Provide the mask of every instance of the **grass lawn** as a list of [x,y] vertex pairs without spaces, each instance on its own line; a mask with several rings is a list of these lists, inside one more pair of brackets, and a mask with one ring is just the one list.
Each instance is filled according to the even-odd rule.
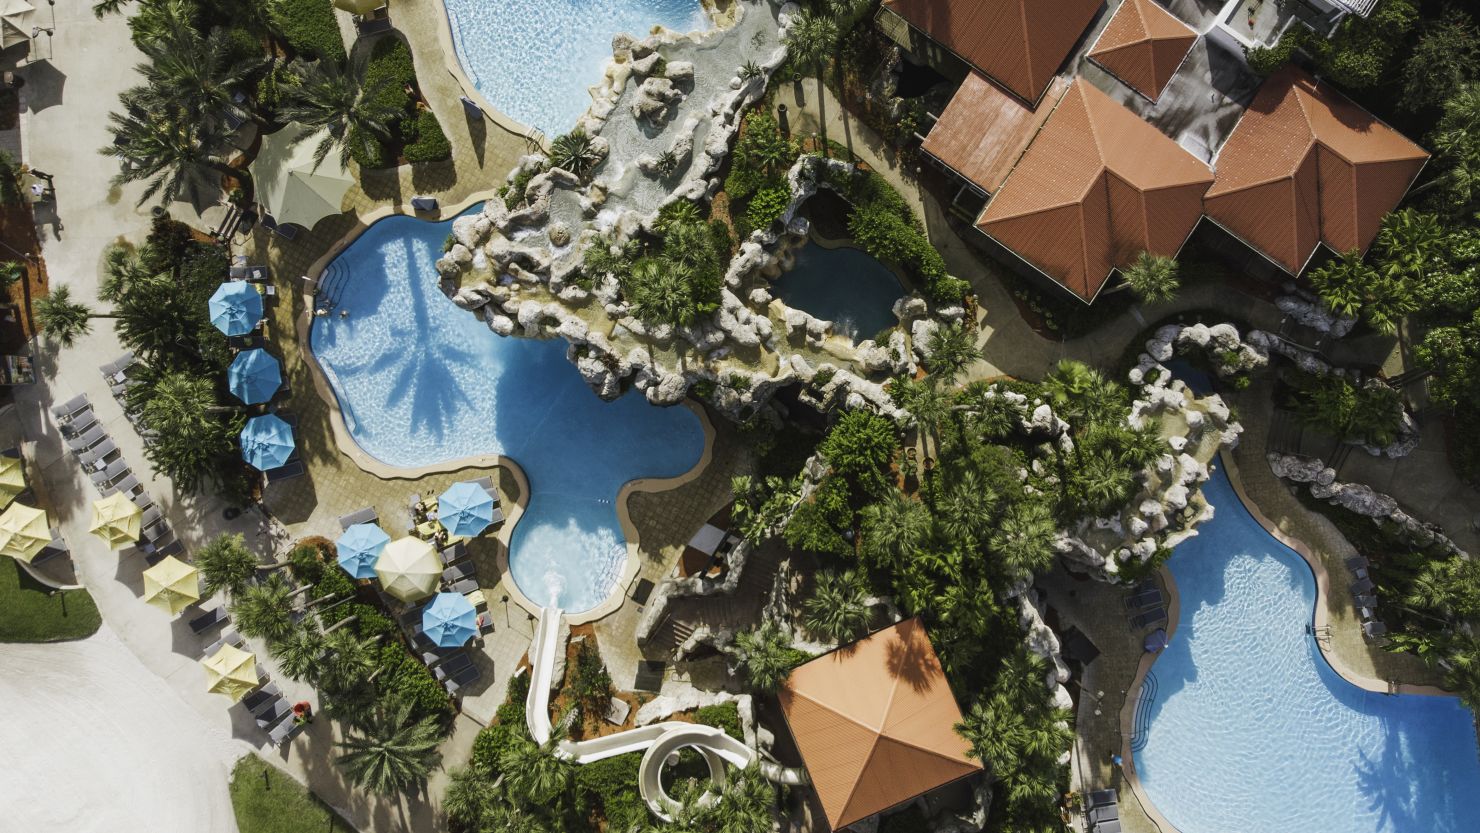
[[234,767],[229,787],[239,833],[354,833],[354,828],[302,785],[255,755],[248,755],[240,759]]
[[79,639],[91,635],[101,625],[101,618],[92,597],[84,590],[56,592],[36,581],[12,558],[4,557],[0,559],[0,642],[51,642]]

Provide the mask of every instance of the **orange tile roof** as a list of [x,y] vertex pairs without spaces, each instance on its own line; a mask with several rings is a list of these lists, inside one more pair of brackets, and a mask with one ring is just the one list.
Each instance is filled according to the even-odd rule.
[[980,763],[968,755],[969,745],[953,728],[962,716],[921,622],[915,617],[879,631],[858,642],[809,661],[791,672],[779,693],[780,702],[830,826],[835,829],[857,822],[937,787],[980,771]]
[[1141,250],[1174,257],[1201,217],[1201,198],[1214,178],[1208,167],[1155,128],[1081,78],[1075,81],[1007,180],[977,221],[978,228],[1087,302],[1093,300],[1114,269],[1131,261]]
[[981,74],[972,71],[962,83],[926,137],[922,149],[988,193],[996,192],[1070,83],[1057,77],[1037,109],[1030,107]]
[[1258,250],[1290,274],[1299,274],[1320,242],[1337,251],[1366,250],[1376,235],[1383,216],[1397,205],[1429,157],[1424,150],[1331,88],[1291,65],[1266,80],[1215,159],[1216,177],[1204,200],[1207,216]]
[[919,30],[1026,101],[1036,103],[1103,4],[1103,0],[886,0],[886,6]]
[[1146,97],[1155,101],[1181,65],[1198,37],[1195,32],[1152,0],[1124,0],[1087,56]]

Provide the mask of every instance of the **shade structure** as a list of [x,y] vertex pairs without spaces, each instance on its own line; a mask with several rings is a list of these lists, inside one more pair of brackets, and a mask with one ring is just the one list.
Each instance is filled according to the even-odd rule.
[[483,487],[475,483],[465,481],[451,485],[438,499],[438,517],[443,526],[453,535],[470,538],[480,533],[493,522],[494,500]]
[[255,655],[230,644],[225,644],[213,654],[201,660],[207,679],[207,691],[227,696],[234,702],[238,701],[246,694],[260,685],[257,674]]
[[26,489],[26,484],[22,462],[19,457],[0,456],[0,507],[4,506]]
[[478,631],[477,614],[472,604],[462,594],[444,592],[438,594],[424,610],[422,620],[424,634],[439,647],[449,648],[465,645]]
[[385,592],[404,602],[413,602],[431,595],[435,591],[443,570],[441,562],[431,544],[419,538],[405,537],[393,541],[386,545],[375,563],[374,570]]
[[173,617],[200,598],[198,571],[193,567],[171,556],[164,559],[143,573],[145,601],[169,612]]
[[0,48],[8,48],[31,39],[32,24],[30,18],[35,6],[25,0],[0,0]]
[[7,555],[18,560],[28,563],[51,541],[51,535],[45,511],[19,503],[12,503],[0,517],[0,555]]
[[840,829],[940,786],[981,771],[981,764],[969,756],[970,746],[953,728],[961,719],[960,710],[921,621],[915,617],[879,631],[862,640],[812,660],[792,671],[777,695],[831,829]]
[[117,549],[137,541],[141,534],[142,510],[122,492],[116,492],[93,503],[93,517],[91,532],[108,543],[111,548]]
[[292,455],[295,445],[292,428],[279,417],[273,414],[264,414],[248,420],[240,434],[243,459],[263,472],[283,466]]
[[281,365],[276,358],[260,347],[238,353],[228,368],[228,386],[233,395],[248,405],[268,402],[282,385]]
[[208,313],[213,325],[227,336],[241,336],[250,333],[261,319],[263,314],[263,302],[261,294],[252,283],[245,281],[228,281],[221,284],[208,301]]
[[337,561],[340,566],[353,577],[357,579],[368,579],[376,577],[375,565],[390,538],[379,526],[369,523],[351,525],[336,542]]
[[356,15],[365,15],[387,5],[386,0],[333,0],[333,5],[340,9]]
[[291,123],[283,129],[263,138],[260,152],[251,165],[259,199],[278,223],[293,223],[309,227],[325,216],[341,213],[344,195],[354,183],[353,176],[331,159],[317,166],[313,158],[315,149],[322,137],[303,125]]

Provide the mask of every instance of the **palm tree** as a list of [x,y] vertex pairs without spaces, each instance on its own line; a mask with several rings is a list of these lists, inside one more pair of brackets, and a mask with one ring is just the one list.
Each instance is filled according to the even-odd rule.
[[248,173],[231,165],[215,151],[226,144],[227,136],[221,125],[195,118],[178,102],[149,101],[146,92],[135,88],[122,95],[126,113],[109,113],[109,130],[115,140],[99,152],[119,160],[121,170],[112,180],[117,186],[142,181],[147,185],[137,204],[141,206],[158,194],[163,204],[172,203],[197,185],[217,187],[223,174],[245,180]]
[[1157,255],[1143,249],[1132,263],[1120,269],[1124,282],[1123,286],[1110,291],[1131,290],[1147,303],[1158,303],[1171,300],[1180,288],[1179,265],[1175,259]]
[[542,744],[538,744],[526,735],[512,744],[499,755],[498,766],[510,795],[524,804],[535,806],[552,804],[570,789],[575,777],[575,769],[573,763],[556,754],[560,742],[565,736],[566,721],[558,720],[552,726],[550,737]]
[[776,622],[768,620],[755,630],[737,634],[733,643],[734,653],[752,686],[763,693],[772,693],[776,691],[792,669],[806,655],[793,647],[790,635]]
[[363,639],[350,629],[339,629],[326,632],[323,638],[325,653],[320,663],[317,680],[321,689],[332,692],[344,692],[365,681],[376,667],[376,658],[371,649],[374,639]]
[[707,225],[702,222],[669,223],[664,232],[663,251],[665,257],[694,269],[714,268],[718,266],[718,256],[712,235]]
[[923,438],[928,440],[927,451],[932,447],[939,449],[939,428],[951,410],[951,400],[948,394],[941,390],[934,375],[918,379],[898,377],[890,385],[889,392],[893,400],[908,412],[914,425],[918,428]]
[[258,563],[256,555],[246,548],[243,535],[222,534],[197,551],[193,560],[202,577],[202,589],[208,596],[224,590],[234,596],[241,593],[256,574]]
[[1071,473],[1071,479],[1077,486],[1088,507],[1099,513],[1110,511],[1119,503],[1129,498],[1135,484],[1134,473],[1107,452],[1085,455]]
[[780,177],[792,164],[797,156],[797,148],[792,141],[783,136],[777,124],[767,113],[762,112],[746,118],[743,134],[736,144],[734,155],[736,160],[770,178]]
[[936,524],[945,537],[964,546],[974,547],[991,529],[998,497],[995,491],[981,484],[975,471],[966,470],[952,480],[936,508]]
[[891,490],[886,497],[867,506],[862,511],[862,553],[877,565],[899,565],[912,557],[929,539],[932,521],[929,508],[896,490]]
[[998,557],[1004,570],[1011,581],[1022,581],[1052,566],[1055,551],[1053,544],[1057,534],[1057,528],[1047,504],[1036,500],[1027,500],[1015,504],[1007,509],[989,540],[989,547]]
[[866,632],[871,619],[871,612],[867,603],[869,592],[860,575],[854,569],[840,572],[826,571],[817,574],[812,595],[803,603],[802,621],[808,631],[831,642],[840,643],[851,641]]
[[70,286],[54,286],[48,294],[37,299],[35,303],[35,316],[38,324],[48,337],[64,347],[71,347],[79,337],[91,331],[91,319],[113,317],[96,313],[87,305],[72,300]]
[[1043,388],[1056,414],[1070,423],[1092,420],[1107,410],[1121,398],[1123,391],[1118,385],[1110,381],[1099,371],[1081,362],[1066,359],[1059,362],[1043,381]]
[[1378,331],[1390,335],[1396,332],[1398,324],[1405,316],[1417,310],[1418,305],[1411,288],[1403,279],[1401,271],[1380,272],[1364,262],[1361,251],[1351,250],[1311,271],[1309,278],[1313,289],[1331,311],[1344,316],[1355,317],[1359,315]]
[[145,455],[183,491],[195,491],[206,478],[221,476],[220,463],[234,452],[243,421],[240,409],[220,405],[215,385],[211,379],[181,371],[159,375],[131,390],[125,407],[155,434],[145,450]]
[[928,363],[932,375],[941,377],[949,383],[953,382],[962,372],[974,362],[982,358],[982,353],[977,344],[975,333],[966,328],[964,324],[938,327],[927,339]]
[[235,599],[231,609],[240,632],[249,637],[266,639],[270,642],[286,638],[294,632],[296,625],[291,603],[294,591],[281,574],[275,573],[268,576],[266,580],[246,587]]
[[252,77],[268,60],[260,54],[234,60],[235,49],[225,28],[216,26],[203,36],[186,14],[179,12],[186,7],[170,3],[163,6],[169,11],[169,24],[157,37],[144,39],[139,43],[140,49],[149,60],[137,68],[149,84],[141,100],[147,107],[172,102],[182,107],[195,120],[217,120],[229,115],[244,120],[253,118],[250,109],[235,100],[237,93],[247,87]]
[[449,773],[450,779],[441,803],[442,810],[455,825],[464,830],[477,831],[486,829],[493,830],[506,829],[486,824],[500,802],[500,796],[493,784],[485,775],[468,767],[457,767]]
[[835,49],[840,35],[837,21],[830,15],[813,12],[807,12],[794,19],[787,32],[785,40],[790,56],[800,66],[809,68],[816,74],[818,91],[819,122],[823,147],[827,146],[826,120],[823,105],[825,90],[823,75]]
[[413,718],[411,702],[397,698],[384,703],[374,710],[366,726],[355,726],[345,739],[336,744],[343,752],[335,759],[355,785],[383,795],[405,795],[424,787],[428,773],[441,762],[441,754],[437,748],[440,742],[440,730],[433,718]]
[[640,259],[633,264],[630,276],[623,284],[623,291],[629,301],[633,315],[642,321],[679,327],[691,324],[697,319],[700,312],[693,299],[690,281],[692,270],[685,265],[664,258],[649,256]]
[[310,681],[317,677],[325,650],[325,640],[314,617],[305,617],[292,631],[272,644],[270,649],[280,671],[289,678],[298,681]]
[[583,180],[587,179],[603,156],[598,150],[594,141],[582,128],[576,128],[568,133],[558,136],[550,144],[550,165],[562,169]]
[[347,168],[352,149],[358,149],[368,158],[378,154],[380,143],[390,137],[388,123],[400,114],[393,105],[381,100],[380,94],[388,79],[368,88],[362,86],[355,73],[327,58],[310,63],[295,64],[296,84],[289,89],[286,99],[279,107],[279,120],[296,121],[309,128],[300,136],[300,140],[324,133],[314,151],[315,166],[322,164],[332,150],[338,147],[338,159],[341,170]]

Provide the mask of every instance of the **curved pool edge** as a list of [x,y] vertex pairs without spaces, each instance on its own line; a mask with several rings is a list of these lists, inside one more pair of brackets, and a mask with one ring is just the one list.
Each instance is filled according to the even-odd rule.
[[[301,292],[304,309],[295,322],[296,337],[316,393],[328,408],[331,431],[336,448],[365,472],[383,480],[412,480],[431,475],[474,469],[502,468],[510,472],[520,489],[518,500],[495,537],[497,565],[501,572],[497,587],[529,613],[537,616],[542,609],[522,592],[508,567],[512,533],[531,497],[529,482],[521,466],[512,458],[494,454],[458,458],[424,466],[407,468],[394,466],[377,459],[359,446],[347,426],[337,394],[312,348],[313,292]],[[699,459],[686,471],[669,478],[638,478],[624,483],[616,497],[616,511],[628,551],[620,578],[602,602],[587,611],[566,614],[570,624],[587,624],[617,611],[625,598],[625,590],[640,568],[640,537],[627,509],[627,499],[636,492],[666,492],[699,478],[712,461],[716,432],[706,410],[687,398],[681,403],[696,415],[704,438]],[[473,205],[497,195],[491,190],[473,194],[461,202],[439,208],[437,212],[408,212],[395,205],[381,206],[357,218],[357,223],[310,265],[304,289],[317,286],[318,279],[329,264],[376,223],[400,215],[430,222],[443,222],[455,218]]]
[[[1313,602],[1312,623],[1316,629],[1328,626],[1327,597],[1330,586],[1329,574],[1319,557],[1300,540],[1288,535],[1265,516],[1244,489],[1237,465],[1228,449],[1219,451],[1218,458],[1238,500],[1253,519],[1274,539],[1298,554],[1311,571],[1316,590]],[[1126,782],[1145,813],[1162,833],[1180,833],[1179,829],[1164,817],[1146,792],[1136,770],[1134,753],[1131,747],[1134,733],[1134,717],[1145,678],[1160,654],[1143,652],[1119,713],[1120,722],[1122,769]],[[1363,690],[1380,694],[1405,694],[1454,697],[1453,693],[1434,686],[1400,683],[1394,688],[1384,681],[1356,672],[1326,643],[1316,639],[1320,654],[1330,669],[1345,682]],[[1167,590],[1168,624],[1166,628],[1169,641],[1173,638],[1180,619],[1180,596],[1172,570],[1164,564],[1157,569]]]

